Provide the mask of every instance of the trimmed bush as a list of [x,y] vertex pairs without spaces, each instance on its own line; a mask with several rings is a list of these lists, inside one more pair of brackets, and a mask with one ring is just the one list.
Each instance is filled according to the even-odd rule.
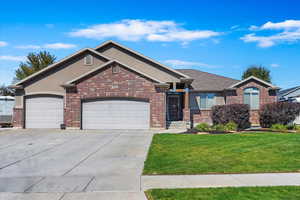
[[237,131],[238,127],[236,123],[231,121],[232,122],[227,123],[225,126],[225,130],[228,131]]
[[212,128],[213,131],[222,133],[225,132],[226,132],[226,130],[225,125],[221,124],[215,124],[217,125],[213,125]]
[[263,105],[261,108],[259,113],[260,117],[260,125],[265,128],[269,128],[274,124],[280,124],[287,125],[295,120],[296,118],[300,113],[300,103],[296,102],[275,102],[277,103],[272,103]]
[[211,129],[209,124],[205,123],[201,123],[197,125],[196,128],[198,131],[203,132],[207,132],[211,130],[209,129]]
[[272,130],[277,131],[285,131],[289,128],[285,125],[281,124],[273,124],[271,127]]
[[250,127],[250,120],[249,122],[250,116],[250,111],[249,105],[243,104],[230,104],[228,105],[221,105],[213,106],[212,108],[211,117],[214,125],[219,124],[226,124],[230,122],[234,122],[239,130],[245,129]]

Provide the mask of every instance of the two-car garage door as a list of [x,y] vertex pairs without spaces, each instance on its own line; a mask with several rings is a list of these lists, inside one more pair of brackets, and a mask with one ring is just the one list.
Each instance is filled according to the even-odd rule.
[[148,129],[150,124],[150,106],[149,102],[132,100],[124,99],[116,99],[114,100],[103,100],[91,101],[83,102],[82,107],[82,128],[85,129]]
[[[85,101],[82,104],[82,114],[81,119],[83,129],[148,129],[150,125],[150,106],[149,102],[132,99],[101,99],[103,100]],[[25,128],[60,128],[60,126],[64,121],[64,102],[62,97],[58,96],[46,95],[42,96],[36,96],[26,97],[25,104]]]

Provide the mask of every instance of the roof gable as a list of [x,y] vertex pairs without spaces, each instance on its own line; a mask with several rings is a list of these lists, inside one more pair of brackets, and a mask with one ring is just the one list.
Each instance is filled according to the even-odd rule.
[[78,81],[89,75],[94,73],[114,63],[116,63],[126,68],[136,72],[137,73],[152,80],[157,83],[164,83],[159,80],[155,78],[143,73],[143,72],[138,71],[135,69],[131,67],[116,60],[112,60],[108,62],[107,62],[102,65],[101,65],[90,71],[70,81],[69,81],[63,85],[68,85],[73,84]]
[[279,87],[272,85],[272,84],[265,81],[254,76],[251,76],[234,84],[229,87],[230,88],[235,88],[240,85],[248,81],[253,80],[257,81],[273,89],[280,89]]
[[58,66],[63,63],[68,61],[81,54],[86,52],[87,51],[91,52],[103,58],[104,60],[109,61],[110,59],[102,54],[98,52],[93,49],[87,48],[85,48],[78,51],[73,54],[62,59],[57,62],[54,63],[35,73],[16,83],[15,86],[21,85],[22,84],[32,79],[37,76],[42,74],[50,70],[56,68],[54,67]]
[[[162,70],[167,71],[170,73],[175,74],[181,78],[191,78],[185,74],[182,73],[165,65],[161,63],[138,52],[124,46],[114,41],[110,40],[109,40],[100,45],[96,47],[95,48],[96,51],[100,51],[102,50],[109,45],[113,45],[126,51],[131,53],[136,56],[142,59],[144,59],[151,63],[152,63],[160,67]],[[115,58],[113,58],[117,60],[119,59]]]

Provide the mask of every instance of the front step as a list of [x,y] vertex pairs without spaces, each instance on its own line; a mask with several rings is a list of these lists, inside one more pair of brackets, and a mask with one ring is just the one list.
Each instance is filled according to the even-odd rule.
[[187,127],[187,123],[184,121],[167,121],[167,129],[186,129]]

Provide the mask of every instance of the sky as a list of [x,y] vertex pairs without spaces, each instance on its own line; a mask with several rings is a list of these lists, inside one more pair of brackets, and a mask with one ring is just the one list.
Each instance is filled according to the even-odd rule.
[[62,0],[42,1],[27,0],[29,1],[2,1],[0,7],[0,84],[11,84],[16,70],[21,62],[25,62],[27,54],[31,52],[48,51],[55,55],[59,60],[85,47],[95,47],[107,40],[114,40],[145,55],[174,68],[192,68],[233,78],[240,79],[244,70],[251,65],[261,65],[267,67],[271,72],[272,82],[283,89],[300,85],[300,1],[296,0],[199,0],[187,0],[183,1],[175,0],[158,0],[144,1],[140,0],[88,1],[66,1]]

